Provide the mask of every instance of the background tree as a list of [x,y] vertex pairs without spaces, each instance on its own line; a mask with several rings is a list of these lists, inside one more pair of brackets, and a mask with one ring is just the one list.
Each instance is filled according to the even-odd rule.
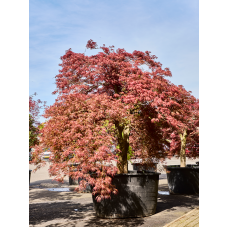
[[170,139],[169,141],[171,146],[170,149],[170,155],[178,155],[180,158],[180,167],[186,167],[186,145],[191,149],[188,154],[189,157],[199,157],[199,151],[194,149],[195,145],[199,144],[199,100],[192,96],[190,92],[186,91],[182,86],[178,86],[178,90],[179,92],[175,94],[175,97],[169,98],[175,101],[182,106],[174,106],[170,107],[170,113],[178,122],[178,124],[173,125],[168,130],[170,134]]
[[[50,172],[57,180],[61,181],[65,175],[70,175],[74,178],[85,178],[93,187],[93,194],[98,194],[97,200],[110,197],[111,192],[117,193],[116,187],[111,185],[111,177],[117,173],[128,173],[128,157],[143,159],[141,163],[151,168],[154,164],[152,158],[166,158],[170,144],[167,140],[173,125],[181,124],[180,120],[170,114],[170,107],[177,107],[181,109],[181,105],[173,98],[179,89],[163,77],[172,75],[168,68],[162,69],[161,63],[154,61],[157,57],[149,52],[136,51],[129,53],[122,49],[114,50],[114,46],[106,47],[102,45],[100,53],[90,56],[72,52],[70,48],[62,58],[61,69],[56,77],[56,89],[53,93],[58,93],[58,97],[53,105],[47,108],[44,115],[47,119],[40,138],[41,145],[37,146],[34,154],[37,158],[47,146],[54,153],[51,158],[52,164]],[[87,48],[93,49],[97,48],[97,44],[90,39],[87,44]],[[78,163],[78,170],[74,171],[69,165],[73,163]],[[80,187],[85,187],[86,181],[81,181]],[[97,173],[95,179],[89,172]],[[117,167],[111,162],[117,160]],[[147,65],[148,71],[142,70]]]
[[[32,147],[33,147],[39,143],[38,137],[39,131],[39,124],[40,124],[37,119],[39,115],[40,109],[45,106],[45,102],[42,102],[39,98],[36,102],[33,98],[36,94],[36,93],[33,95],[29,96],[29,151],[31,151]],[[40,104],[44,103],[43,104],[43,105]]]
[[37,143],[38,145],[38,132],[39,132],[37,127],[33,126],[35,125],[35,122],[31,114],[29,114],[29,152],[31,151],[32,147],[36,145]]

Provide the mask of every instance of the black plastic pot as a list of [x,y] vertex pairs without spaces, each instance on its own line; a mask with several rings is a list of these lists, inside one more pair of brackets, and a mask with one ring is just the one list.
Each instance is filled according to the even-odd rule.
[[32,170],[29,169],[29,185],[30,183],[31,174]]
[[155,214],[156,210],[157,203],[158,187],[159,177],[160,173],[152,172],[144,173],[140,173],[132,171],[127,174],[119,174],[114,177],[112,182],[118,190],[118,195],[111,194],[111,199],[103,199],[100,203],[95,200],[96,196],[92,195],[94,208],[96,213],[96,216],[102,218],[117,218],[140,217],[149,216]]
[[199,166],[192,164],[194,165],[187,165],[187,167],[180,167],[180,165],[178,165],[166,166],[167,178],[169,190],[170,194],[199,194]]
[[[72,179],[71,175],[70,177],[69,175],[69,185],[78,185],[78,180]],[[71,165],[71,167],[75,168],[76,171],[78,164],[72,164],[70,165],[69,164],[69,168]]]
[[[82,180],[84,179],[82,178],[78,178],[78,180],[74,179],[70,176],[69,177],[69,185],[79,185],[81,181]],[[89,185],[87,185],[86,190],[85,188],[84,192],[91,192],[91,186]],[[76,172],[78,164],[73,164],[69,165],[69,166],[73,167]]]
[[78,185],[78,181],[73,179],[70,177],[69,178],[69,185]]
[[[82,178],[78,178],[78,180],[75,180],[70,177],[69,178],[69,185],[79,185],[81,181],[82,180],[84,179]],[[89,185],[87,185],[86,190],[85,188],[84,192],[91,192],[91,186]]]

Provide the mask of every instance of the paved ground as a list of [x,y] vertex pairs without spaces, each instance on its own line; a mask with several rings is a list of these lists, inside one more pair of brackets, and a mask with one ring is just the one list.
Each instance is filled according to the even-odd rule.
[[199,227],[199,208],[200,207],[196,208],[184,215],[177,219],[166,225],[164,226],[167,227]]
[[[166,225],[171,226],[192,226],[199,227],[199,221],[197,209],[199,205],[199,195],[162,195],[169,190],[168,189],[166,174],[161,174],[159,182],[159,193],[156,214],[148,217],[141,218],[119,219],[100,219],[96,217],[93,208],[91,193],[77,193],[72,191],[64,192],[49,191],[48,188],[68,188],[74,186],[69,186],[68,178],[65,178],[63,185],[53,181],[48,175],[48,163],[47,166],[36,172],[31,174],[31,182],[29,188],[29,226],[32,227],[109,227],[162,227]],[[30,169],[34,168],[31,164]]]

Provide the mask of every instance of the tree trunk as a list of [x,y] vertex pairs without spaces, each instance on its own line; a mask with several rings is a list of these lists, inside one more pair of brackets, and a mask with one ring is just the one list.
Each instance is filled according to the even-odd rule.
[[121,126],[118,124],[117,123],[118,135],[118,140],[119,148],[121,151],[118,156],[118,160],[119,162],[117,163],[118,173],[128,173],[128,163],[127,156],[129,148],[129,136],[130,130],[128,125],[126,126]]
[[180,135],[181,143],[180,158],[180,167],[186,167],[186,151],[185,153],[186,146],[187,130],[188,129],[184,129],[184,130],[183,134],[178,134]]

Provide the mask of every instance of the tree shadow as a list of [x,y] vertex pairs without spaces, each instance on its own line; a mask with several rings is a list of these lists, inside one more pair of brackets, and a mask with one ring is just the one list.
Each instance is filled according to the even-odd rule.
[[[198,205],[199,207],[199,194],[189,195],[175,195],[169,194],[171,195],[166,195],[158,194],[158,198],[157,207],[156,213],[159,213],[165,210],[170,211],[174,211],[176,207],[182,207],[192,209],[197,207]],[[159,185],[159,191],[163,191],[168,192],[169,190],[167,183],[162,185]]]
[[[62,202],[54,202],[36,203],[30,204],[29,209],[29,225],[38,225],[47,222],[45,226],[50,227],[59,227],[57,226],[66,227],[82,226],[85,227],[136,227],[143,226],[143,225],[148,217],[136,218],[128,218],[104,219],[96,217],[92,201],[92,197],[90,198],[80,198],[74,201]],[[191,209],[195,208],[199,205],[198,199],[198,195],[158,195],[158,199],[157,208],[155,215],[163,212],[164,211],[171,212],[176,210],[176,207],[181,207]],[[74,210],[77,209],[77,211]]]
[[[96,217],[93,207],[92,199],[90,198],[85,202],[85,199],[79,199],[84,202],[60,202],[46,203],[30,204],[29,209],[29,225],[38,225],[42,223],[49,222],[47,227],[55,227],[59,226],[64,227],[72,227],[77,226],[78,223],[83,221],[85,227],[101,227],[122,226],[127,227],[134,226],[136,227],[143,224],[144,218],[132,219],[101,219]],[[60,220],[64,218],[64,222],[53,222],[56,220]],[[74,210],[77,209],[77,211]]]
[[[29,200],[32,201],[36,200],[37,198],[40,201],[46,201],[63,200],[70,200],[75,199],[82,196],[82,194],[78,192],[73,191],[67,192],[50,191],[41,189],[40,191],[30,191],[29,196]],[[90,193],[89,195],[91,195]]]
[[30,182],[29,186],[29,190],[36,188],[41,188],[56,187],[67,186],[69,185],[69,181],[64,180],[63,183],[61,183],[55,180],[51,179],[43,179],[45,180],[33,181],[35,182]]
[[92,227],[90,226],[97,227],[138,227],[144,224],[144,218],[120,218],[106,219],[98,218],[94,216],[94,217],[90,219],[85,221],[84,227]]
[[[47,202],[49,203],[44,203],[30,204],[29,207],[29,221],[30,225],[36,225],[42,222],[51,221],[57,219],[61,219],[61,218],[69,220],[73,220],[77,221],[79,219],[84,219],[85,215],[84,214],[90,212],[88,211],[93,212],[93,205],[91,202],[86,204],[77,203],[73,202]],[[76,213],[75,209],[79,210]]]
[[169,191],[168,184],[159,184],[158,191]]
[[[120,226],[125,227],[136,227],[143,226],[149,217],[133,218],[117,218],[105,219],[96,217],[92,197],[77,198],[83,195],[75,192],[50,192],[42,190],[38,191],[31,192],[30,198],[35,200],[36,199],[40,199],[47,202],[37,203],[33,203],[29,205],[29,223],[31,226],[35,225],[44,224],[48,227],[58,227],[56,226],[67,227],[81,226],[88,227],[116,227]],[[172,213],[179,208],[183,208],[183,210],[196,208],[199,204],[199,195],[164,195],[158,194],[157,203],[157,207],[155,215],[161,213],[161,216],[165,211]],[[168,191],[168,184],[160,184],[158,188],[159,191]],[[69,200],[67,201],[57,202],[56,200]],[[123,198],[123,203],[126,203]]]

